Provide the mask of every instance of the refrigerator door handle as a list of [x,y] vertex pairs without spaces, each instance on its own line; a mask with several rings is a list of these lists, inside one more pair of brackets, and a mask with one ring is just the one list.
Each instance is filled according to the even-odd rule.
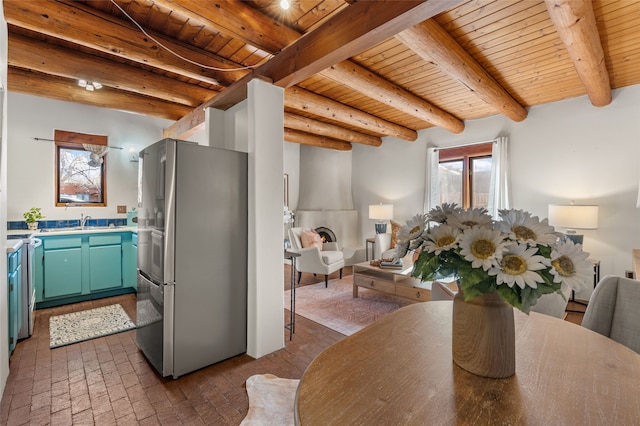
[[164,276],[164,282],[175,282],[175,222],[176,200],[176,165],[177,141],[174,140],[166,145],[165,201],[164,228]]

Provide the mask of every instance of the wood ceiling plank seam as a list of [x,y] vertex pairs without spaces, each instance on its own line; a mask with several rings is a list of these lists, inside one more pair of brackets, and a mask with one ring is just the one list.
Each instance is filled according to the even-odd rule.
[[485,14],[491,14],[505,7],[503,0],[493,0],[475,1],[471,0],[434,17],[441,24],[447,28],[454,22],[462,23],[475,21]]
[[[301,32],[305,33],[322,24],[323,22],[342,10],[346,5],[341,1],[322,1],[306,11],[303,15],[296,19],[293,23],[295,27],[301,29]],[[298,3],[304,3],[303,1]]]
[[554,46],[534,51],[533,51],[525,56],[516,56],[514,51],[514,61],[503,60],[505,61],[490,60],[491,66],[497,67],[506,75],[518,71],[513,71],[521,66],[536,65],[543,64],[549,62],[562,62],[571,63],[570,59],[564,45],[560,46]]
[[494,64],[502,64],[510,62],[510,57],[518,60],[527,61],[527,56],[537,54],[540,52],[549,50],[557,52],[563,51],[566,52],[566,48],[556,34],[547,34],[536,39],[528,40],[523,44],[507,49],[500,50],[493,52],[488,52],[486,56],[487,60]]
[[[473,32],[483,27],[489,23],[497,22],[501,19],[508,19],[509,16],[529,7],[527,4],[531,4],[531,1],[524,1],[518,2],[502,1],[492,2],[487,6],[478,9],[473,13],[458,17],[457,19],[446,22],[442,22],[442,28],[456,37],[466,32]],[[439,25],[442,20],[439,15],[434,18]]]

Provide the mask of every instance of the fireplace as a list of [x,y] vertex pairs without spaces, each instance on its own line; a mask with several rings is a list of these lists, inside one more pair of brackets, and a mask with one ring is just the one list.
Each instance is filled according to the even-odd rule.
[[325,227],[319,227],[314,230],[320,235],[322,242],[322,243],[333,242],[337,242],[336,236],[334,232],[329,228]]

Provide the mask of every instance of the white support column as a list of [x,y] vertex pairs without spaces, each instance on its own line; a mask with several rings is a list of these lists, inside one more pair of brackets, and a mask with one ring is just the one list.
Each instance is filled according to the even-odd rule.
[[251,81],[248,86],[248,115],[247,119],[249,160],[249,241],[248,344],[247,355],[257,358],[284,347],[284,297],[283,244],[282,237],[284,230],[283,220],[284,120],[284,89],[256,79]]

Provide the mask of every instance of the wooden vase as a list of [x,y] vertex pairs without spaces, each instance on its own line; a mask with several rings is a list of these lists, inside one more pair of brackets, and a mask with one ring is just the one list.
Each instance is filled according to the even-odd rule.
[[501,299],[496,292],[478,297],[470,301],[465,301],[463,293],[459,291],[454,298],[453,305],[452,338],[452,353],[454,362],[462,368],[476,375],[491,378],[506,378],[515,374],[515,333],[513,307]]

